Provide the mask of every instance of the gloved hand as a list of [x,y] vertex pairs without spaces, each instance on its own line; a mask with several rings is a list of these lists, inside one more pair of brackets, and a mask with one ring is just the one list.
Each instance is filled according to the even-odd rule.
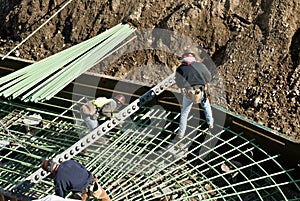
[[96,113],[92,115],[91,114],[91,119],[94,120],[95,120],[100,116],[98,115],[100,114]]

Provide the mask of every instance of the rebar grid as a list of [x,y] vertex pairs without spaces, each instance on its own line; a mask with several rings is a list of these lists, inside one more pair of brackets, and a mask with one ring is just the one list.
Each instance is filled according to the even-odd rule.
[[[176,135],[179,119],[179,113],[163,110],[157,107],[142,107],[139,111],[127,118],[123,124],[113,129],[92,145],[88,147],[88,155],[80,154],[72,158],[81,162],[98,177],[101,184],[107,191],[112,200],[197,200],[201,199],[210,200],[296,200],[284,191],[290,185],[299,190],[299,180],[293,179],[288,172],[277,161],[278,155],[271,156],[250,140],[243,137],[243,133],[236,133],[217,124],[217,132],[210,131],[205,128],[205,121],[195,116],[190,116],[189,121],[199,121],[196,127],[191,126],[183,139],[178,139]],[[39,103],[29,107],[20,103],[0,99],[0,115],[2,124],[10,131],[10,135],[2,128],[0,135],[0,139],[15,143],[10,146],[1,147],[0,167],[1,173],[0,181],[2,189],[10,191],[14,185],[22,181],[38,168],[43,159],[53,157],[78,141],[80,135],[88,132],[86,127],[73,124],[74,118],[73,113],[78,113],[77,107],[80,101],[74,101],[63,99],[72,105],[66,108],[57,106],[50,103]],[[39,183],[24,191],[27,196],[37,198],[54,193],[54,188],[51,177],[47,177]],[[34,113],[40,114],[43,118],[43,123],[40,127],[36,126],[29,126],[35,133],[30,135],[26,130],[23,119]],[[223,172],[220,168],[224,161],[230,163],[234,161],[241,161],[243,165],[238,167],[232,163],[234,170],[233,172]],[[234,171],[241,179],[234,183],[229,177]]]

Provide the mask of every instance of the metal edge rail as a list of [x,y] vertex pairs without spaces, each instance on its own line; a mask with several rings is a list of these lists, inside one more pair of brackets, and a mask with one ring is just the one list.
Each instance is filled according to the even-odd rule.
[[[103,124],[99,125],[96,129],[92,131],[87,135],[79,140],[73,145],[63,152],[53,158],[54,161],[60,163],[70,159],[88,147],[96,141],[102,136],[111,130],[115,127],[121,122],[137,111],[140,107],[150,102],[153,98],[161,93],[166,89],[175,83],[175,73],[173,73],[164,80],[152,88],[138,99],[134,101],[127,106],[118,113],[116,118],[113,118],[104,122]],[[39,182],[50,174],[41,168],[39,169],[26,178],[26,179],[13,187],[12,191],[17,193],[21,193],[27,190],[35,184]]]

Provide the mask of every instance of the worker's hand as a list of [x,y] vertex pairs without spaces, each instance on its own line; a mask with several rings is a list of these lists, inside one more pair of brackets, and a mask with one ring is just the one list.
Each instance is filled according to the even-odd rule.
[[91,118],[92,120],[96,120],[99,116],[99,115],[100,114],[96,113],[92,115]]

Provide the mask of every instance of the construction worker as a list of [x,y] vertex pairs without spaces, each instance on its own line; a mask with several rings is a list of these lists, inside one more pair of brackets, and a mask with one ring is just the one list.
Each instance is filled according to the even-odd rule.
[[177,85],[181,90],[183,94],[183,100],[180,119],[178,134],[179,139],[183,138],[186,130],[187,122],[188,115],[192,107],[193,103],[200,104],[204,110],[204,112],[209,128],[213,128],[213,124],[214,120],[212,116],[212,112],[210,103],[208,97],[207,99],[207,94],[208,84],[211,80],[211,74],[205,65],[201,62],[197,62],[195,58],[195,54],[189,50],[185,50],[183,56],[182,54],[182,59],[181,64],[176,70],[175,80]]
[[115,111],[119,109],[125,104],[126,100],[124,96],[122,95],[118,95],[113,98],[100,97],[93,100],[87,101],[81,108],[81,114],[86,124],[90,130],[91,131],[98,127],[99,125],[99,119],[104,117],[107,118],[112,118],[114,114]]
[[95,176],[93,176],[91,172],[87,170],[85,166],[73,160],[68,160],[63,162],[59,164],[51,160],[44,160],[41,165],[42,169],[48,172],[50,172],[54,175],[55,195],[59,196],[63,198],[65,197],[68,191],[70,191],[73,193],[71,197],[73,199],[79,199],[83,201],[86,201],[90,196],[94,197],[103,201],[111,201],[105,190],[99,185],[98,180]]

